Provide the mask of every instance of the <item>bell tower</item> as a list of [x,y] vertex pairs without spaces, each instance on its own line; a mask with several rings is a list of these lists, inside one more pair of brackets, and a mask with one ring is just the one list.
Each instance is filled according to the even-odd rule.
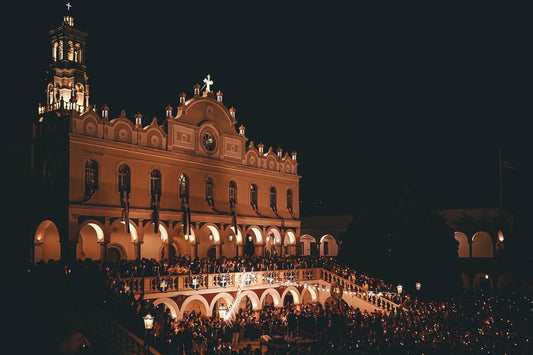
[[51,61],[49,69],[47,72],[47,85],[45,91],[46,99],[43,101],[47,104],[39,107],[39,114],[61,108],[82,112],[86,111],[89,105],[89,92],[88,77],[86,71],[86,44],[87,32],[79,29],[74,26],[74,18],[71,13],[71,6],[69,2],[61,25],[49,32],[51,49]]

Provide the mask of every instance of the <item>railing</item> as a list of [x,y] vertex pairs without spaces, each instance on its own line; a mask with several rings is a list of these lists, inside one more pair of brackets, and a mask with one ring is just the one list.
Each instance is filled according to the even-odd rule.
[[112,282],[118,282],[118,286],[137,295],[142,293],[147,294],[153,293],[204,290],[222,291],[227,288],[233,288],[240,284],[244,276],[244,286],[289,285],[294,283],[299,284],[320,280],[332,284],[336,283],[342,287],[344,294],[359,298],[387,312],[397,312],[400,306],[383,296],[370,292],[362,287],[332,272],[322,268],[275,270],[265,271],[185,275],[170,275],[158,277],[142,277],[127,279],[116,280]]
[[377,293],[370,292],[370,291],[330,271],[324,269],[320,269],[320,278],[325,281],[331,284],[335,283],[342,287],[344,294],[355,296],[387,312],[397,312],[401,306],[382,296]]
[[111,281],[118,284],[119,287],[136,295],[143,293],[147,294],[152,293],[203,290],[207,289],[220,290],[235,287],[243,282],[244,286],[251,286],[289,284],[293,282],[304,282],[319,279],[321,269],[292,269],[288,270],[281,270],[227,273],[183,275],[168,275],[157,277],[137,277],[126,279],[115,280]]

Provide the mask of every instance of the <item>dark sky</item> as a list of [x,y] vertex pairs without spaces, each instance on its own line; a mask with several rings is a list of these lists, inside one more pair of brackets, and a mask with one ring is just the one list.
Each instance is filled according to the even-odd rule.
[[[177,105],[179,92],[184,91],[190,98],[193,86],[209,74],[214,78],[214,91],[223,90],[225,105],[237,107],[237,122],[246,126],[247,136],[255,142],[298,153],[302,200],[306,206],[320,201],[332,211],[347,206],[355,186],[361,186],[362,177],[383,168],[403,171],[414,188],[432,205],[439,208],[494,207],[498,206],[498,143],[520,169],[504,172],[505,202],[509,208],[525,205],[532,195],[531,143],[532,123],[533,4],[516,2],[467,1],[438,3],[390,1],[200,1],[73,1],[72,11],[77,26],[89,32],[87,58],[92,104],[109,104],[113,118],[124,108],[131,119],[138,110],[146,117],[163,117],[166,104]],[[1,26],[4,127],[1,133],[4,141],[17,142],[22,140],[45,87],[44,72],[50,59],[48,31],[59,25],[66,8],[63,1],[28,0],[3,7]]]

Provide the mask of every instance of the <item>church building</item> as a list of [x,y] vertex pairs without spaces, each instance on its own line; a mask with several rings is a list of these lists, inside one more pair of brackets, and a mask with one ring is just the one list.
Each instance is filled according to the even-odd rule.
[[202,85],[194,84],[191,97],[181,92],[174,107],[167,105],[161,125],[155,117],[149,125],[143,125],[143,116],[137,112],[132,118],[123,110],[118,117],[109,117],[109,106],[97,107],[91,105],[86,63],[86,45],[87,33],[75,27],[74,19],[68,12],[59,27],[50,31],[51,63],[43,103],[39,104],[38,115],[33,125],[32,156],[32,169],[40,185],[34,222],[33,261],[89,259],[109,260],[150,258],[159,259],[180,256],[221,258],[242,255],[296,255],[302,227],[299,215],[299,182],[297,154],[254,143],[246,137],[244,125],[237,126],[236,109],[224,106],[222,91],[213,92],[214,81],[208,74]]

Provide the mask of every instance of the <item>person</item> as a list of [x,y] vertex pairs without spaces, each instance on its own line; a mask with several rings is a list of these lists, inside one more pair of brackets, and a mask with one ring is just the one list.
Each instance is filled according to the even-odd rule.
[[192,354],[193,336],[193,334],[189,327],[184,327],[184,328],[182,336],[183,340],[183,344],[184,354],[188,355]]
[[233,347],[237,346],[239,342],[240,330],[240,325],[238,320],[235,320],[232,325],[232,345]]

